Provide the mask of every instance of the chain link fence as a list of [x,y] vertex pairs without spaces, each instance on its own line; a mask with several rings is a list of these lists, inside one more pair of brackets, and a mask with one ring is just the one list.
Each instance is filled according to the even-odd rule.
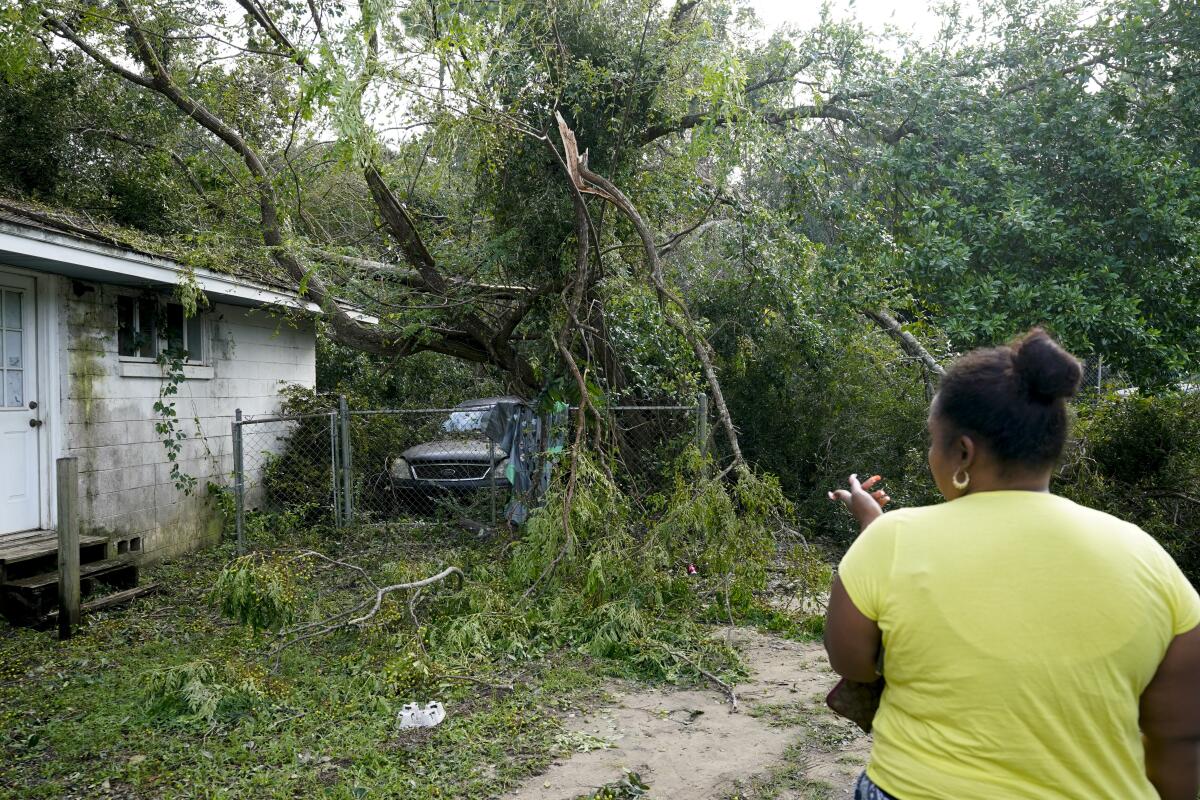
[[402,516],[444,514],[496,523],[509,499],[511,487],[507,453],[502,450],[502,443],[481,429],[482,419],[493,409],[495,403],[467,403],[459,407],[349,411],[349,436],[355,461],[351,489],[355,522],[366,523],[391,520]]
[[688,405],[619,405],[606,410],[601,433],[606,442],[605,451],[611,453],[616,466],[614,476],[623,490],[632,497],[642,498],[665,489],[686,451],[694,445],[702,454],[708,452],[708,410],[707,397],[701,394],[695,403]]
[[[239,549],[243,547],[246,512],[288,512],[309,525],[376,524],[418,517],[452,518],[493,526],[505,521],[519,523],[547,486],[573,431],[573,413],[539,415],[515,397],[472,399],[452,407],[350,410],[342,397],[337,408],[315,413],[244,419],[238,409],[233,423],[234,481]],[[691,445],[705,451],[708,437],[707,398],[702,395],[689,405],[621,405],[604,409],[600,426],[595,429],[605,453],[611,455],[614,477],[631,496],[643,497],[665,489],[678,461]]]
[[1110,392],[1129,387],[1128,381],[1123,376],[1102,358],[1093,356],[1083,360],[1083,375],[1080,387],[1080,397],[1086,399],[1092,399]]
[[341,506],[338,411],[302,415],[244,418],[238,409],[233,423],[234,477],[238,541],[243,542],[244,517],[247,511],[279,512],[286,511],[298,515],[306,524],[340,524]]

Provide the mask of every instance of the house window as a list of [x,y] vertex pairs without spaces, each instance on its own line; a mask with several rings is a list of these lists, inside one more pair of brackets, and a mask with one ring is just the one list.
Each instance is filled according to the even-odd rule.
[[202,320],[199,316],[185,317],[182,305],[175,303],[160,304],[156,298],[122,296],[117,298],[118,322],[118,353],[124,359],[156,359],[160,353],[183,353],[187,363],[202,363],[206,356]]
[[183,354],[187,362],[197,363],[204,361],[202,324],[200,316],[186,317],[181,304],[166,304],[166,319],[165,344],[168,351]]
[[156,301],[152,299],[121,296],[118,300],[118,352],[121,357],[154,358],[158,355],[157,322],[158,313]]
[[0,393],[0,407],[23,407],[25,402],[24,365],[24,338],[22,307],[23,296],[21,292],[12,290],[0,290]]

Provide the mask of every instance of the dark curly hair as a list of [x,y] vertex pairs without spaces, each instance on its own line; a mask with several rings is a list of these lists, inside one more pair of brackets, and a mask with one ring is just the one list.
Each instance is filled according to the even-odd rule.
[[1063,453],[1068,432],[1066,400],[1076,395],[1082,376],[1081,363],[1063,348],[1042,328],[1034,328],[1011,344],[972,351],[956,361],[942,378],[934,406],[934,413],[947,423],[951,437],[966,433],[976,437],[1004,464],[1023,468],[1043,468],[1056,463]]

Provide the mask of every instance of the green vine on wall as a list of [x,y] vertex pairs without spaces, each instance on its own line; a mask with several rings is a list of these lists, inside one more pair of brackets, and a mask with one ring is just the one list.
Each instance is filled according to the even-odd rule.
[[163,371],[164,380],[160,387],[158,400],[154,403],[154,411],[161,417],[155,424],[155,429],[162,441],[171,465],[170,475],[176,489],[187,495],[191,494],[197,483],[196,477],[186,473],[180,467],[179,458],[182,451],[182,442],[188,435],[178,427],[179,419],[174,400],[168,399],[178,394],[179,388],[185,379],[184,360],[187,352],[176,348],[169,348],[160,352],[156,359]]
[[[155,430],[162,442],[171,466],[170,477],[177,490],[189,496],[197,486],[197,478],[183,471],[180,462],[183,447],[182,442],[189,436],[180,426],[180,420],[174,399],[186,378],[184,366],[188,353],[182,343],[168,340],[167,347],[157,353],[156,360],[163,373],[163,381],[160,386],[158,399],[152,408],[159,417],[155,424]],[[207,300],[195,279],[194,274],[189,271],[183,275],[176,289],[176,296],[182,305],[185,319],[196,316],[201,305],[207,305]],[[156,331],[163,332],[168,330],[165,308],[155,295],[158,313]]]

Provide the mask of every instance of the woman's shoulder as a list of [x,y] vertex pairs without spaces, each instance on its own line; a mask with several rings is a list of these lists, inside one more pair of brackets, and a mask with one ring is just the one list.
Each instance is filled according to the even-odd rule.
[[972,494],[955,500],[935,504],[892,509],[877,519],[867,530],[877,530],[877,535],[905,531],[933,529],[945,525],[959,530],[967,519],[978,525],[990,518],[1010,519],[1024,517],[1045,520],[1049,517],[1103,535],[1122,540],[1131,547],[1158,547],[1158,543],[1138,526],[1103,511],[1078,503],[1064,496],[1045,493],[1007,491]]
[[900,526],[915,523],[919,523],[935,519],[948,513],[952,505],[949,501],[936,504],[895,508],[886,512],[875,523],[885,522],[890,525]]
[[944,513],[943,509],[947,504],[943,503],[934,505],[897,508],[887,511],[872,522],[862,534],[871,533],[875,537],[892,535],[903,528],[919,529],[926,526],[931,520],[935,520]]
[[1078,503],[1064,496],[1051,494],[1061,513],[1073,518],[1094,535],[1103,534],[1123,540],[1132,546],[1160,548],[1159,543],[1149,534],[1136,524],[1099,509]]

